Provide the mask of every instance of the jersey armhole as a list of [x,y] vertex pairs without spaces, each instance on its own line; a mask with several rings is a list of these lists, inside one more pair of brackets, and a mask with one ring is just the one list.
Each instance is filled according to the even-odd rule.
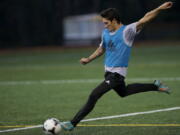
[[123,32],[123,38],[125,42],[127,45],[127,46],[131,47],[133,44],[135,37],[140,31],[137,32],[136,26],[137,24],[137,22],[130,24],[126,26]]

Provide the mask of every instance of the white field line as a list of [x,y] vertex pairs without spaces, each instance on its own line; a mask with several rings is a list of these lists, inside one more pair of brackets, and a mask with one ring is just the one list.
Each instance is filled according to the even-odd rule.
[[17,128],[5,130],[0,130],[0,133],[11,132],[24,130],[38,128],[42,128],[42,125],[38,125],[34,126],[21,128]]
[[94,121],[101,120],[109,119],[120,118],[125,117],[138,115],[145,114],[150,114],[160,112],[164,112],[168,111],[179,110],[180,108],[180,107],[172,107],[174,108],[170,108],[155,110],[143,112],[138,112],[125,114],[110,116],[103,117],[88,119],[80,121],[83,122]]
[[[125,114],[110,116],[95,118],[87,119],[80,121],[83,122],[94,121],[101,120],[110,119],[119,118],[133,116],[145,114],[150,114],[159,112],[163,112],[176,110],[180,110],[180,107],[171,107],[173,108],[169,108],[154,110],[142,112],[129,113]],[[42,128],[42,125],[36,125],[34,126],[21,128],[17,128],[5,130],[0,130],[0,133],[11,132],[24,130],[38,128]]]
[[[62,84],[77,83],[95,83],[103,81],[103,79],[74,79],[70,80],[42,80],[26,81],[0,81],[0,85],[26,85],[41,84]],[[180,77],[155,77],[151,78],[127,78],[126,80],[131,82],[146,81],[152,81],[156,80],[167,81],[180,81]]]

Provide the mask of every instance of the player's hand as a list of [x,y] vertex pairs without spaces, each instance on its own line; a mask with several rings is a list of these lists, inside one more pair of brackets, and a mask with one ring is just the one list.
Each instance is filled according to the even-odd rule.
[[159,6],[159,9],[163,10],[171,8],[173,6],[173,2],[169,1],[171,2],[166,2],[163,4]]
[[81,58],[80,61],[81,64],[85,65],[90,62],[90,59],[88,58]]

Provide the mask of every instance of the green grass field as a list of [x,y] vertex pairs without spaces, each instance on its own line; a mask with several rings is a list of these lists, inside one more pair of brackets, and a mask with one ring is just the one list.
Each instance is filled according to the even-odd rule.
[[[81,49],[68,49],[40,50],[18,51],[13,51],[10,53],[0,53],[0,131],[16,128],[12,126],[37,125],[41,124],[48,118],[55,117],[63,121],[70,120],[85,102],[91,90],[99,84],[103,78],[104,72],[103,57],[100,58],[85,66],[79,64],[79,58],[90,55],[94,50],[96,48],[83,48]],[[102,97],[97,104],[95,108],[85,119],[93,118],[131,113],[148,111],[176,107],[180,107],[180,46],[175,46],[171,45],[167,46],[160,46],[149,46],[135,47],[133,48],[126,81],[127,83],[138,82],[153,82],[154,78],[160,79],[172,89],[173,91],[171,95],[155,92],[142,93],[124,98],[118,97],[114,91],[111,91]],[[180,132],[180,126],[159,126],[156,124],[180,124],[180,110],[160,112],[149,114],[144,114],[119,118],[94,121],[85,122],[80,124],[94,125],[94,127],[85,126],[85,127],[80,126],[71,132],[62,131],[61,135],[178,135]],[[26,130],[7,132],[0,132],[0,135],[43,135],[42,128],[35,128]],[[119,126],[122,124],[135,124],[131,127],[127,126]],[[118,126],[99,126],[102,125],[111,125],[116,123]],[[155,126],[143,126],[143,124],[152,124]],[[138,126],[138,124],[142,124],[142,126]]]

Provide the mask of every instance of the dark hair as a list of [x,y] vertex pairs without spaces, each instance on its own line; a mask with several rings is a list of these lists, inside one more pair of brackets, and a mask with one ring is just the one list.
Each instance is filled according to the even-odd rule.
[[104,10],[100,13],[100,16],[108,20],[112,21],[114,18],[119,24],[121,22],[120,17],[120,15],[117,9],[113,8],[109,8]]

